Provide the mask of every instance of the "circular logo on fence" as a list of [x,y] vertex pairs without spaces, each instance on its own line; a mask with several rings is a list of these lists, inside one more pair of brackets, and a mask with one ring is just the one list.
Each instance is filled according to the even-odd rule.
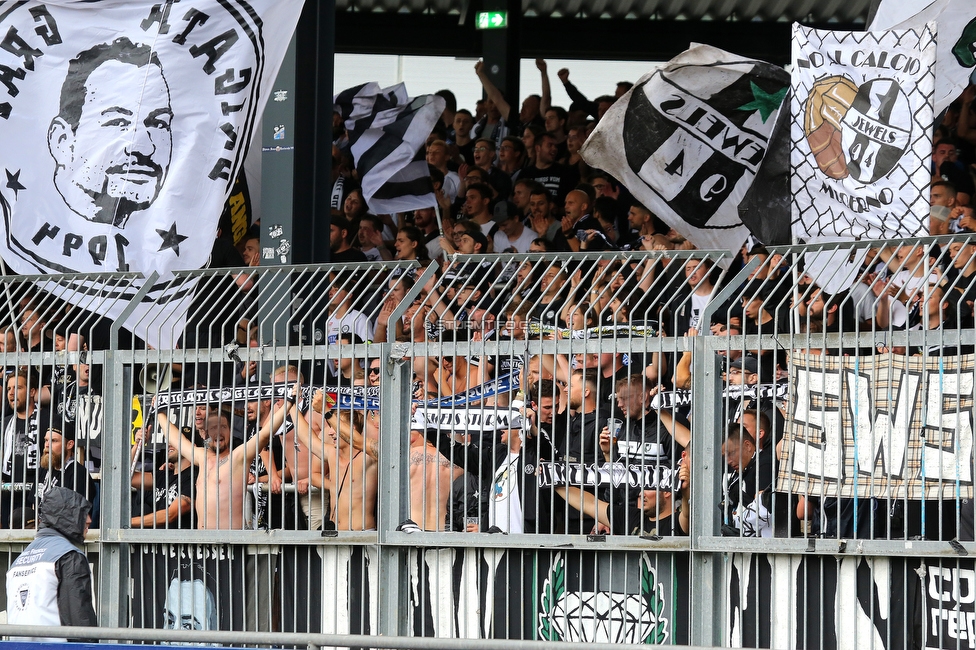
[[205,0],[185,0],[171,14],[172,3],[118,3],[96,8],[80,3],[19,3],[0,17],[0,31],[6,35],[0,57],[6,94],[0,94],[0,200],[2,233],[9,263],[20,273],[159,271],[199,268],[208,258],[217,221],[241,164],[244,145],[255,118],[264,57],[260,29],[241,0],[218,3]]
[[804,133],[819,168],[827,176],[838,180],[850,177],[863,184],[875,183],[892,171],[909,146],[912,124],[910,105],[904,92],[896,81],[889,79],[875,79],[866,82],[859,87],[849,78],[842,76],[831,76],[815,82],[806,101],[804,117]]

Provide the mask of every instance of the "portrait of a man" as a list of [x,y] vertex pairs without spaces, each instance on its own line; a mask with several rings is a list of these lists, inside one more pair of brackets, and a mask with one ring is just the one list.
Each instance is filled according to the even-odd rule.
[[190,580],[180,581],[175,575],[169,584],[166,600],[164,605],[165,617],[164,629],[205,630],[219,630],[217,610],[214,597],[201,578]]
[[51,121],[47,136],[49,150],[56,164],[54,182],[66,205],[74,212],[89,221],[123,228],[132,214],[149,208],[158,196],[166,180],[172,156],[172,110],[170,92],[160,61],[149,46],[118,38],[112,42],[95,45],[71,60],[61,89],[59,114]]

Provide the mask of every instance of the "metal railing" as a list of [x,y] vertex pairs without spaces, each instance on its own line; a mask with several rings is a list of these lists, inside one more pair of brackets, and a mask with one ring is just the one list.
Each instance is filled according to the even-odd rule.
[[[299,634],[281,642],[384,646],[355,635],[472,640],[595,642],[791,648],[912,645],[956,648],[976,616],[967,587],[973,574],[972,411],[976,241],[930,239],[758,249],[741,258],[722,252],[694,251],[456,256],[444,264],[388,263],[189,272],[173,281],[196,286],[184,325],[135,323],[154,340],[179,342],[171,349],[150,349],[121,328],[127,316],[108,322],[47,292],[51,278],[8,278],[3,281],[7,328],[15,330],[3,361],[6,368],[32,368],[7,380],[28,389],[4,402],[3,483],[30,488],[3,490],[2,538],[8,564],[29,541],[35,493],[73,459],[97,474],[98,529],[88,548],[95,559],[99,622],[107,628],[181,628]],[[74,427],[74,447],[44,455],[50,424]],[[74,279],[118,287],[126,276]],[[200,634],[199,642],[239,642]]]

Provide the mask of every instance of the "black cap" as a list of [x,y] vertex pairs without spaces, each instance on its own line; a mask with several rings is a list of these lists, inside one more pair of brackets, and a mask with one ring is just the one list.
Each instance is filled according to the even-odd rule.
[[738,369],[742,370],[746,373],[753,374],[757,374],[759,371],[759,361],[753,356],[749,355],[745,355],[733,361],[728,368],[733,369]]

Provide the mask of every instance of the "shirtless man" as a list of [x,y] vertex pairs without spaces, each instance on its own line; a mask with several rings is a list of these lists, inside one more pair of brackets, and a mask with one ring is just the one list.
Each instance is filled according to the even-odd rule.
[[[292,417],[296,424],[295,432],[301,442],[327,465],[329,478],[324,481],[329,490],[332,507],[331,520],[339,531],[376,530],[376,519],[375,515],[378,484],[378,465],[374,456],[363,451],[365,445],[361,413],[347,410],[331,410],[325,413],[321,437],[315,433],[312,427],[293,409]],[[323,399],[321,391],[316,391],[312,401],[310,416],[322,418]]]
[[170,423],[165,413],[161,412],[157,415],[157,422],[167,438],[168,444],[179,449],[180,457],[187,458],[200,469],[196,484],[196,500],[197,524],[199,529],[220,529],[243,530],[251,523],[245,516],[245,492],[249,468],[259,452],[267,446],[273,433],[283,424],[287,408],[283,405],[275,409],[271,419],[261,427],[257,434],[244,444],[232,447],[231,413],[220,410],[209,414],[207,431],[209,447],[198,447],[185,437],[176,426]]
[[464,473],[463,469],[454,464],[427,441],[422,432],[414,430],[410,433],[409,461],[410,475],[410,519],[424,531],[442,531],[447,530],[446,520],[453,482]]
[[[310,453],[309,447],[296,437],[295,428],[282,435],[282,441],[284,464],[283,468],[273,468],[285,479],[289,479],[296,484],[300,506],[308,519],[309,529],[320,530],[328,512],[330,503],[324,493],[310,494],[310,487],[322,486],[324,469],[321,457]],[[275,369],[272,376],[273,383],[292,385],[296,382],[303,383],[303,378],[296,366],[282,366]],[[272,492],[276,493],[272,485]]]

